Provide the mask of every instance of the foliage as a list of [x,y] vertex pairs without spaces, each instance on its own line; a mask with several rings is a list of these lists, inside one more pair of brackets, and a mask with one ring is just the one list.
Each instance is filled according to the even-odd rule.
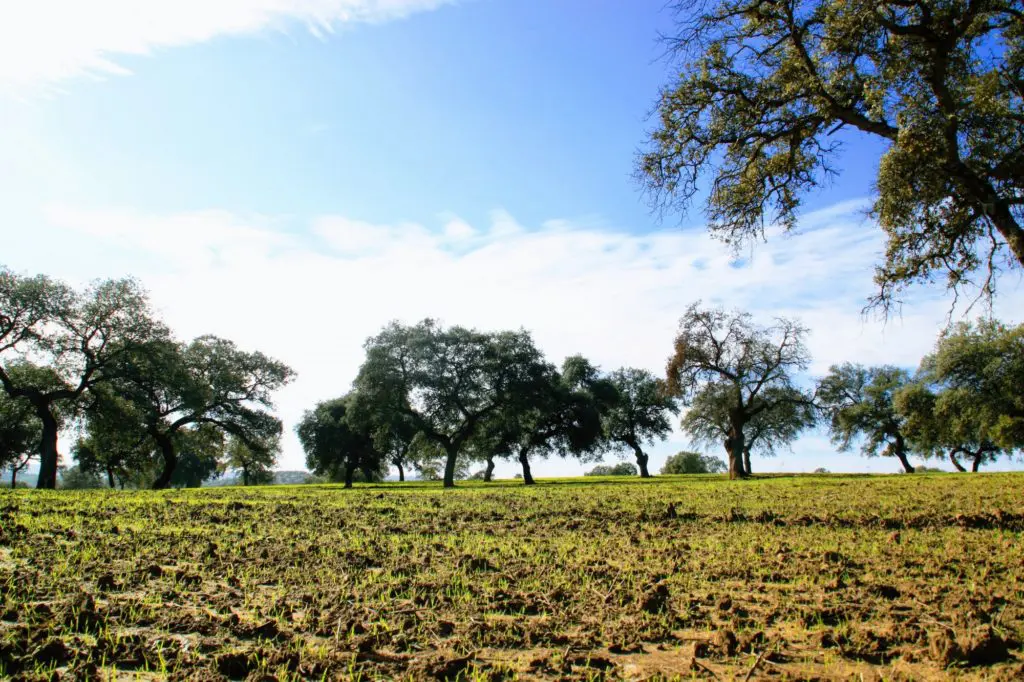
[[590,364],[578,356],[566,360],[570,373],[564,374],[547,364],[534,367],[534,379],[524,391],[512,395],[482,420],[477,432],[468,444],[472,450],[483,454],[479,458],[487,462],[488,469],[484,473],[485,480],[493,468],[493,457],[515,458],[522,466],[524,484],[534,484],[530,466],[530,456],[546,458],[555,453],[563,457],[572,456],[585,461],[599,457],[603,446],[602,421],[603,406],[597,402],[588,384],[597,380],[588,373],[580,374],[581,363]]
[[444,486],[453,487],[459,456],[484,419],[504,405],[523,403],[536,393],[545,365],[529,334],[525,331],[486,333],[461,327],[443,328],[429,318],[412,327],[392,323],[366,342],[366,359],[355,382],[357,394],[377,407],[378,412],[410,419],[416,431],[445,450]]
[[832,365],[828,375],[818,383],[817,402],[828,416],[832,441],[843,451],[848,451],[857,439],[863,439],[861,451],[866,456],[895,456],[908,474],[915,470],[907,458],[912,448],[905,430],[906,420],[895,408],[894,396],[911,382],[908,371],[892,366],[867,367],[857,364]]
[[[27,401],[32,405],[42,425],[38,488],[56,487],[59,456],[57,445],[61,410],[67,416],[73,412],[77,402],[87,390],[116,377],[116,368],[125,366],[125,358],[143,344],[168,337],[166,328],[155,320],[150,310],[146,291],[133,279],[97,281],[81,292],[43,276],[27,277],[0,267],[0,384],[9,396]],[[45,368],[48,378],[40,383],[40,373],[24,373],[21,380],[12,369],[28,358]]]
[[12,476],[12,486],[16,484],[17,474],[28,466],[29,461],[37,454],[42,427],[31,406],[26,401],[11,399],[6,393],[0,392],[0,471],[6,469],[10,471]]
[[131,404],[138,417],[135,432],[149,437],[163,458],[163,468],[153,484],[154,489],[170,486],[178,460],[177,437],[203,427],[210,427],[239,439],[251,450],[262,451],[275,447],[281,430],[281,421],[266,410],[273,406],[271,393],[290,381],[294,373],[289,367],[258,352],[249,352],[238,349],[233,342],[213,336],[202,336],[187,344],[165,341],[148,344],[130,357],[122,369],[116,388]]
[[280,449],[279,442],[267,443],[256,449],[251,448],[243,441],[231,435],[227,441],[225,452],[226,458],[220,466],[222,470],[237,470],[241,475],[242,486],[272,484],[275,479],[273,468]]
[[722,473],[727,471],[728,467],[724,461],[717,457],[694,452],[682,451],[674,455],[668,457],[661,470],[661,474],[695,474]]
[[[762,403],[766,404],[765,409],[752,410],[753,415],[744,427],[743,467],[746,474],[752,474],[750,458],[752,451],[764,456],[774,456],[778,447],[789,447],[803,431],[814,426],[816,419],[815,409],[804,393],[790,386],[765,388],[763,395],[753,401],[754,407]],[[722,382],[709,383],[696,394],[682,421],[682,429],[690,435],[693,443],[709,447],[718,446],[728,440],[731,426],[730,414],[735,398],[735,389],[730,383]]]
[[672,429],[669,414],[678,414],[677,400],[665,390],[664,383],[648,371],[634,368],[621,368],[608,375],[608,381],[614,392],[613,402],[607,407],[603,416],[605,437],[612,444],[627,447],[634,453],[640,475],[646,478],[650,476],[647,466],[649,458],[641,446],[667,438]]
[[[1013,0],[886,0],[881,2],[724,0],[678,2],[679,25],[670,43],[681,62],[680,76],[661,93],[649,148],[638,157],[637,176],[660,206],[685,209],[701,190],[700,179],[713,172],[704,208],[711,232],[736,247],[763,236],[766,223],[793,229],[803,196],[834,176],[842,141],[866,137],[882,143],[873,215],[888,237],[884,262],[876,269],[877,302],[887,306],[908,285],[945,273],[948,287],[957,288],[980,272],[982,293],[992,292],[993,275],[1004,261],[1013,267],[1024,263],[1024,115],[1024,14]],[[843,128],[853,136],[835,136]]]
[[370,431],[352,419],[351,414],[356,395],[350,393],[342,397],[318,403],[312,410],[307,410],[296,427],[296,432],[306,454],[306,465],[316,476],[326,476],[333,481],[344,481],[346,489],[352,487],[357,469],[373,471],[381,469],[383,456],[376,448]]
[[637,466],[630,462],[621,462],[611,465],[598,465],[583,475],[585,476],[638,476],[638,471]]
[[100,489],[104,487],[104,483],[100,477],[94,473],[81,470],[79,467],[75,466],[63,471],[59,479],[60,488],[71,490]]
[[749,314],[702,307],[699,301],[689,306],[680,323],[680,327],[667,368],[667,391],[680,398],[685,406],[699,409],[694,418],[686,423],[698,441],[710,442],[717,429],[725,428],[722,441],[728,454],[730,478],[748,475],[743,459],[752,430],[758,430],[758,439],[764,448],[787,442],[809,421],[806,417],[812,398],[794,385],[793,373],[807,369],[810,357],[804,342],[807,330],[796,321],[778,317],[770,327],[756,325]]
[[922,360],[918,381],[902,390],[895,398],[895,407],[906,420],[906,429],[917,450],[926,456],[937,456],[946,453],[954,466],[963,471],[957,455],[970,456],[972,470],[977,471],[981,464],[1024,448],[1024,401],[1019,390],[1024,383],[1024,326],[1010,327],[992,320],[983,320],[975,324],[961,323],[943,334],[938,341],[934,352]]

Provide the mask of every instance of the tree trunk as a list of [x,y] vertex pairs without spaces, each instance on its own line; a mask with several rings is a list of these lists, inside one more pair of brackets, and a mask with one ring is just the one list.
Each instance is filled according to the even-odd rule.
[[458,454],[458,449],[453,446],[449,445],[445,447],[446,453],[446,460],[443,484],[443,488],[450,488],[454,487],[454,478]]
[[901,449],[897,449],[895,454],[904,468],[906,473],[914,473],[915,469],[909,462],[905,452]]
[[966,472],[966,469],[962,465],[956,456],[960,449],[954,449],[949,452],[949,458],[951,462],[958,472]]
[[404,469],[400,460],[395,462],[395,464],[398,470],[399,479],[400,483],[405,481]]
[[349,489],[353,487],[353,479],[355,471],[357,467],[354,463],[346,464],[345,479],[344,488]]
[[729,474],[730,480],[746,477],[743,460],[743,454],[745,447],[745,439],[741,428],[731,427],[730,433],[725,442],[726,449],[729,457]]
[[749,476],[752,474],[750,448],[745,446],[743,453],[744,475]]
[[484,474],[484,482],[492,482],[493,472],[495,468],[495,463],[492,456],[488,455],[486,461],[486,468]]
[[524,451],[519,454],[519,460],[522,466],[524,483],[526,485],[534,485],[535,482],[532,476],[530,464],[528,456],[528,452]]
[[37,489],[55,489],[57,484],[57,471],[59,456],[57,447],[59,429],[57,420],[51,410],[51,405],[47,402],[35,403],[36,413],[42,423],[42,433],[40,445],[40,469],[37,484]]
[[12,466],[11,469],[12,474],[11,475],[11,488],[14,489],[16,488],[16,478],[18,470],[16,467]]
[[112,467],[108,466],[106,470],[109,488],[115,489],[115,480],[113,472]]
[[150,432],[156,442],[161,452],[164,461],[164,465],[161,473],[151,486],[155,490],[159,490],[168,488],[173,474],[177,464],[177,456],[173,441],[170,436],[156,432]]
[[651,476],[648,467],[649,456],[645,454],[639,444],[635,441],[626,442],[634,452],[639,471],[640,478],[650,478]]
[[972,472],[977,473],[979,470],[983,458],[984,450],[985,449],[979,448],[977,452],[974,455],[972,466]]

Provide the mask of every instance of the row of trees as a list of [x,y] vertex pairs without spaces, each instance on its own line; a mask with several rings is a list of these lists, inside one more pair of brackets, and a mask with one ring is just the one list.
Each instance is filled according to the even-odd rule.
[[79,434],[72,450],[81,472],[105,475],[109,485],[163,487],[196,484],[224,467],[240,469],[245,480],[265,479],[274,462],[282,428],[280,420],[270,413],[272,393],[293,378],[291,368],[258,352],[242,351],[229,340],[205,335],[188,342],[177,340],[151,309],[146,293],[134,279],[99,281],[80,291],[42,275],[28,278],[0,266],[0,464],[12,470],[12,484],[31,459],[39,459],[38,488],[56,488],[59,462],[58,438],[63,429]]
[[[478,477],[490,480],[497,458],[517,461],[526,484],[533,483],[531,461],[555,455],[596,462],[609,453],[632,453],[639,476],[650,476],[645,446],[671,433],[671,416],[686,407],[681,426],[696,444],[724,449],[732,478],[751,475],[751,455],[771,456],[811,428],[824,423],[841,451],[859,445],[866,456],[894,456],[908,473],[915,471],[908,457],[947,457],[961,470],[960,457],[968,457],[972,469],[1024,447],[1024,402],[1018,392],[1024,381],[1024,327],[1011,328],[991,320],[957,326],[943,335],[916,373],[892,366],[837,365],[811,387],[796,382],[809,365],[805,327],[784,318],[766,326],[756,324],[749,314],[691,304],[682,319],[664,380],[642,370],[626,368],[605,374],[580,355],[567,358],[559,368],[546,361],[526,331],[487,333],[460,327],[443,328],[430,319],[409,327],[394,323],[366,342],[366,357],[351,392],[307,411],[297,428],[311,470],[351,484],[357,475],[378,479],[393,465],[402,479],[410,466],[430,478],[440,471],[446,487],[467,476],[474,463],[484,466]],[[667,471],[717,471],[716,459],[682,452]]]
[[823,421],[841,451],[861,442],[863,454],[895,457],[909,474],[914,471],[908,456],[928,457],[948,456],[957,469],[964,470],[958,457],[969,456],[974,472],[983,463],[1022,450],[1024,440],[1024,326],[1010,327],[993,320],[959,324],[940,336],[933,352],[925,357],[916,373],[894,366],[835,365],[813,388],[800,388],[793,379],[810,364],[805,342],[806,330],[794,321],[781,319],[771,326],[757,326],[748,315],[692,304],[684,316],[667,369],[667,390],[688,408],[681,425],[697,443],[724,445],[732,478],[750,475],[750,452],[768,455],[793,442],[801,432]]
[[609,452],[631,452],[641,476],[650,476],[644,446],[671,433],[671,414],[678,412],[677,401],[664,390],[664,382],[643,370],[626,368],[605,374],[580,355],[567,358],[559,368],[545,360],[527,331],[484,332],[457,326],[445,328],[428,319],[408,327],[394,322],[366,342],[366,357],[350,394],[320,403],[306,413],[296,429],[311,470],[351,484],[358,470],[368,477],[394,464],[402,479],[406,468],[428,469],[443,461],[443,485],[453,486],[460,466],[468,469],[470,461],[483,465],[483,479],[490,480],[497,458],[518,461],[525,484],[533,484],[531,461],[556,455],[594,462]]

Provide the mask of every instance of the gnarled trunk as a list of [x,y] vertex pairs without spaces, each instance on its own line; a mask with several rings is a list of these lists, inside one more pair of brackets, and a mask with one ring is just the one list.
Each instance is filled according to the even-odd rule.
[[169,435],[158,432],[150,432],[160,450],[164,464],[161,473],[151,486],[155,490],[160,490],[169,487],[172,476],[177,464],[177,459],[176,450],[174,446],[173,440]]
[[522,466],[524,483],[526,485],[531,485],[535,484],[532,474],[527,451],[521,451],[518,458]]
[[634,452],[639,471],[640,478],[650,478],[651,476],[648,467],[649,456],[645,454],[637,441],[631,441],[628,444]]
[[750,447],[744,447],[743,453],[744,475],[748,476],[752,475]]
[[346,463],[345,477],[344,488],[349,489],[353,487],[353,482],[354,474],[356,470],[357,466],[355,463]]
[[974,455],[972,466],[972,472],[976,473],[978,472],[983,459],[984,449],[980,448]]
[[108,485],[110,489],[115,489],[115,480],[112,467],[106,466],[106,472],[108,481]]
[[951,462],[958,472],[966,472],[966,470],[959,461],[957,457],[957,453],[961,451],[958,447],[957,449],[952,449],[949,453],[949,458]]
[[488,455],[486,461],[486,467],[484,473],[484,482],[492,482],[493,472],[495,468],[495,463],[492,456]]
[[404,470],[402,465],[401,460],[396,460],[395,464],[398,470],[399,482],[404,482],[405,480]]
[[446,460],[443,484],[443,488],[450,488],[454,487],[454,478],[458,454],[458,447],[451,445],[445,445],[446,455]]
[[11,488],[14,489],[16,488],[16,478],[18,470],[14,465],[11,468],[12,475],[11,473]]
[[746,477],[743,459],[743,455],[745,448],[745,437],[741,428],[732,427],[728,436],[725,441],[725,446],[729,459],[729,476],[731,480]]
[[42,431],[40,445],[40,469],[37,484],[37,489],[55,489],[57,484],[57,472],[59,457],[57,446],[59,428],[57,420],[52,412],[50,402],[36,402],[34,406],[38,417],[42,423]]
[[904,468],[905,473],[914,473],[915,471],[914,467],[910,464],[905,452],[902,448],[896,450],[895,455],[898,459]]

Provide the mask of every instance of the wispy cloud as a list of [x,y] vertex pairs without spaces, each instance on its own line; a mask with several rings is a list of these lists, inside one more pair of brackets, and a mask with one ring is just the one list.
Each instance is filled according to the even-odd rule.
[[[609,369],[627,364],[662,373],[681,311],[695,298],[747,310],[765,322],[778,315],[797,316],[810,328],[811,376],[823,374],[831,363],[847,361],[915,366],[945,322],[949,300],[939,297],[916,300],[902,318],[883,323],[861,315],[882,240],[878,229],[864,222],[860,204],[853,202],[806,216],[803,232],[795,237],[774,236],[747,255],[739,268],[728,250],[699,230],[668,230],[640,234],[558,220],[535,226],[522,225],[505,211],[494,211],[488,224],[474,226],[454,215],[443,215],[436,224],[377,225],[340,216],[322,216],[303,229],[284,230],[281,220],[208,211],[161,216],[131,212],[54,209],[47,214],[52,224],[105,240],[125,251],[170,324],[184,337],[213,332],[282,358],[298,370],[300,378],[282,393],[279,407],[289,429],[312,402],[346,392],[363,358],[362,342],[392,318],[412,322],[431,315],[449,323],[492,329],[526,327],[553,362],[580,352]],[[296,467],[303,461],[297,443],[289,436],[285,464]],[[787,458],[787,468],[814,468],[820,464],[798,454]],[[655,452],[655,460],[687,443],[680,434]],[[1004,310],[1020,310],[1020,291],[1004,298]],[[821,447],[821,438],[807,440],[807,447]],[[864,466],[852,454],[848,468]]]
[[78,75],[125,75],[130,73],[118,59],[125,55],[148,55],[161,49],[204,42],[220,36],[235,36],[302,26],[320,38],[347,23],[384,21],[435,8],[452,0],[48,0],[13,0],[0,4],[0,91],[21,92]]

